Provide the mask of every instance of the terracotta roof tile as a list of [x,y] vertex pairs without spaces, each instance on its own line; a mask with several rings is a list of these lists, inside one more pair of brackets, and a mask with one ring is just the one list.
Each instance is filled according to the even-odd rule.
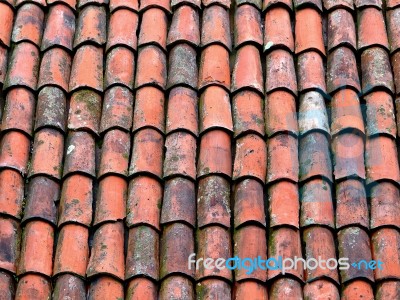
[[305,93],[300,96],[300,101],[298,115],[299,134],[305,135],[313,131],[320,131],[325,133],[329,135],[330,131],[328,120],[328,115],[323,96],[319,93],[315,91],[311,91]]
[[7,70],[8,62],[8,57],[7,48],[3,47],[5,46],[0,45],[0,84],[3,84],[5,80]]
[[35,108],[35,97],[33,93],[27,89],[23,88],[14,88],[8,92],[6,98],[3,115],[1,127],[2,131],[15,130],[19,130],[29,135],[32,135],[33,119]]
[[130,50],[124,47],[116,47],[107,53],[106,67],[104,86],[107,89],[114,85],[121,85],[131,89],[133,88],[134,81],[135,61],[135,57],[134,53]]
[[[61,274],[72,274],[76,276],[85,277],[87,264],[89,259],[89,246],[88,242],[89,238],[89,231],[86,227],[76,224],[67,224],[61,228],[59,232],[54,262],[54,276],[57,276]],[[74,252],[74,255],[69,255]]]
[[209,225],[216,224],[224,226],[228,228],[230,227],[230,218],[231,214],[230,205],[230,185],[229,181],[219,176],[208,176],[198,181],[197,202],[197,220],[199,228]]
[[244,179],[235,185],[233,194],[234,202],[234,225],[236,228],[243,225],[247,223],[251,223],[255,222],[262,226],[266,227],[266,218],[264,206],[264,200],[263,185],[259,181],[252,179]]
[[131,180],[129,186],[129,191],[127,201],[127,211],[126,222],[129,227],[136,225],[145,224],[151,226],[157,230],[159,230],[161,202],[163,194],[162,186],[159,181],[147,176],[138,176]]
[[274,300],[285,298],[301,299],[302,297],[302,287],[300,282],[294,279],[285,277],[284,278],[280,278],[274,281],[271,285],[271,287],[269,293],[269,299]]
[[[346,9],[339,8],[331,11],[328,15],[328,26],[327,30],[328,34],[328,43],[327,47],[329,52],[336,48],[341,46],[345,46],[351,49],[356,50],[357,46],[356,41],[356,36],[355,23],[352,15],[350,11]],[[352,1],[348,1],[353,6]],[[334,2],[339,2],[341,1],[331,1]],[[343,2],[347,1],[342,1]]]
[[[322,17],[318,11],[312,8],[304,8],[296,12],[295,33],[296,38],[295,41],[295,52],[298,54],[309,50],[313,50],[317,51],[323,55],[325,55],[325,50],[323,38],[322,33]],[[300,2],[306,2],[305,0]]]
[[171,7],[174,9],[178,9],[180,6],[184,6],[189,5],[187,6],[192,6],[195,8],[200,8],[201,6],[201,0],[171,0]]
[[5,46],[8,47],[10,46],[10,42],[13,25],[14,12],[12,8],[8,4],[4,3],[0,3],[0,14],[1,26],[2,30],[0,32],[0,43]]
[[231,288],[229,284],[225,281],[217,279],[211,278],[202,281],[196,285],[196,294],[200,295],[206,299],[213,299],[218,298],[216,299],[226,300],[231,299]]
[[190,132],[197,137],[198,131],[198,109],[197,105],[198,101],[197,93],[193,90],[189,88],[183,87],[176,87],[171,89],[169,95],[167,112],[165,125],[167,134],[177,131],[184,130]]
[[80,131],[82,132],[70,132],[68,136],[66,144],[67,150],[66,150],[63,174],[64,177],[71,174],[76,172],[83,173],[90,176],[95,177],[95,142],[93,137],[89,133]]
[[386,13],[387,30],[388,34],[388,38],[391,52],[393,53],[399,49],[400,45],[400,41],[398,37],[398,34],[400,29],[398,23],[398,19],[400,11],[399,9],[396,9],[392,10],[388,10]]
[[198,46],[200,43],[200,32],[199,28],[200,26],[199,15],[198,11],[194,8],[188,5],[182,5],[177,8],[173,15],[170,27],[168,33],[167,44],[172,45],[180,43],[188,43],[194,46]]
[[80,278],[76,276],[68,274],[64,274],[57,277],[54,286],[52,295],[53,299],[61,299],[69,297],[81,300],[85,299],[86,295],[86,289],[84,281]]
[[372,6],[378,8],[378,9],[382,8],[382,0],[355,0],[355,6],[359,9]]
[[124,46],[128,47],[133,50],[137,50],[137,36],[136,32],[138,27],[139,19],[138,14],[134,12],[127,9],[119,9],[111,14],[109,21],[108,34],[106,48],[107,51],[116,46]]
[[140,11],[141,13],[146,10],[155,7],[160,8],[164,10],[168,13],[172,12],[171,11],[170,4],[171,6],[170,1],[164,0],[143,0],[145,1],[140,1]]
[[177,223],[172,223],[164,227],[160,244],[161,244],[160,255],[160,277],[163,278],[172,274],[182,274],[192,278],[195,276],[195,272],[194,268],[188,269],[187,257],[194,252],[194,248],[193,229],[185,224]]
[[26,199],[26,203],[24,209],[24,214],[22,222],[26,223],[28,220],[39,219],[50,223],[56,225],[57,221],[57,214],[56,203],[59,199],[60,195],[60,184],[54,180],[43,176],[38,176],[31,179],[27,187],[28,191]]
[[[290,12],[286,9],[280,6],[267,11],[265,15],[264,32],[264,51],[272,50],[279,47],[287,48],[287,50],[293,52],[294,50],[294,41],[290,16]],[[290,7],[292,1],[286,1],[290,3]]]
[[148,226],[138,226],[130,229],[129,232],[128,247],[126,259],[126,266],[125,279],[129,279],[135,276],[145,276],[154,280],[158,280],[159,276],[159,261],[158,257],[159,253],[159,235],[155,230]]
[[[306,259],[320,257],[325,260],[326,260],[329,265],[328,260],[336,257],[334,236],[330,230],[326,228],[313,226],[304,230],[303,235],[303,240],[305,244],[305,255]],[[305,272],[305,279],[309,282],[317,280],[315,279],[329,278],[335,282],[335,283],[339,283],[339,275],[337,269],[328,268],[328,264],[326,267],[318,267],[313,270],[308,268]]]
[[108,299],[113,297],[120,298],[124,298],[124,289],[123,284],[119,281],[113,278],[106,276],[101,276],[96,278],[91,281],[87,294],[87,300],[94,300],[103,297]]
[[0,222],[1,226],[0,233],[1,250],[0,259],[0,268],[13,274],[17,273],[16,272],[18,261],[20,254],[19,237],[20,239],[20,228],[18,222],[15,220],[10,218],[0,217]]
[[124,219],[126,214],[126,209],[127,189],[128,185],[125,179],[118,176],[111,175],[103,178],[99,183],[96,202],[96,208],[94,216],[93,224],[96,225],[104,222],[111,221],[116,221]]
[[66,223],[78,223],[86,226],[90,226],[92,218],[92,211],[93,195],[92,191],[93,187],[93,183],[91,178],[78,174],[74,174],[64,180],[61,193],[58,216],[58,225],[60,226]]
[[207,86],[214,85],[220,86],[230,91],[230,75],[229,58],[229,54],[228,50],[220,45],[211,45],[202,50],[199,71],[199,79],[198,88],[202,89]]
[[354,179],[349,179],[342,182],[336,183],[336,227],[339,229],[346,226],[353,225],[361,226],[365,228],[369,228],[369,218],[367,202],[366,196],[366,192],[363,184],[360,180]]
[[9,131],[2,136],[0,143],[0,168],[14,169],[24,175],[27,171],[27,166],[29,157],[30,145],[30,141],[25,134],[16,131]]
[[335,227],[334,220],[335,219],[332,195],[332,189],[330,183],[323,179],[313,179],[303,184],[300,190],[301,200],[301,207],[300,226],[303,227],[314,225],[329,226],[327,227],[333,228]]
[[85,43],[91,42],[96,44],[96,45],[100,46],[106,43],[106,11],[103,6],[91,5],[83,7],[80,11],[77,23],[74,42],[74,48],[75,48]]
[[157,286],[154,282],[144,277],[137,277],[128,282],[129,283],[126,292],[126,299],[133,300],[147,299],[152,300],[156,300],[157,298],[157,290],[158,292]]
[[293,9],[293,5],[291,0],[263,0],[263,9],[264,11],[270,8],[272,8],[278,6],[282,6],[286,8],[286,9],[290,11]]
[[48,280],[41,276],[36,274],[27,274],[19,280],[15,295],[15,299],[21,300],[36,297],[45,299],[46,298],[51,298],[51,284]]
[[[185,277],[181,276],[171,276],[162,281],[160,288],[160,299],[174,299],[178,300],[191,299],[195,298],[193,285],[194,285],[192,281]],[[147,294],[145,299],[157,299],[152,297]]]
[[353,280],[355,281],[351,282],[347,285],[345,285],[341,294],[341,299],[346,300],[356,299],[361,297],[369,300],[373,300],[374,299],[373,290],[371,286],[368,282],[361,280]]
[[117,222],[113,223],[106,223],[97,228],[93,238],[93,245],[92,245],[90,258],[87,267],[86,274],[88,278],[100,275],[108,275],[123,280],[125,271],[124,268],[124,254],[123,250],[124,244],[124,228],[122,222]]
[[375,296],[377,300],[380,300],[394,298],[394,299],[399,297],[400,295],[399,290],[399,286],[400,282],[395,280],[391,281],[388,280],[381,283],[377,285],[377,288]]
[[0,295],[5,299],[14,299],[15,295],[15,284],[14,279],[12,275],[5,272],[0,272]]
[[[179,85],[183,86],[187,86],[196,90],[198,81],[198,73],[196,59],[196,50],[192,46],[185,44],[179,44],[171,48],[169,56],[169,66],[168,75],[167,88],[171,88]],[[182,68],[183,64],[186,67]]]
[[9,170],[5,169],[5,170],[0,171],[0,197],[2,200],[0,203],[0,210],[1,214],[6,215],[17,218],[17,219],[21,218],[22,212],[22,205],[24,198],[24,181],[22,176],[17,171],[13,170]]
[[397,200],[400,195],[399,193],[399,189],[396,184],[389,182],[381,182],[371,187],[370,195],[371,211],[370,209],[371,217],[371,229],[373,229],[384,226],[395,226],[400,228],[400,221],[399,217],[400,210],[400,206]]
[[295,97],[291,94],[285,91],[276,91],[266,96],[265,101],[265,114],[266,134],[269,136],[279,133],[287,132],[297,136],[299,130],[297,120],[296,108],[296,104]]
[[26,41],[31,42],[37,46],[39,46],[41,42],[43,30],[44,20],[44,13],[41,7],[32,3],[26,3],[19,7],[16,15],[15,22],[11,39],[15,43]]
[[[368,235],[364,230],[357,227],[348,227],[339,231],[337,236],[338,242],[339,257],[348,257],[350,262],[358,262],[362,260],[370,261],[372,258],[371,254],[370,239]],[[368,280],[372,282],[374,281],[373,273],[371,269],[359,268],[350,268],[346,270],[340,270],[341,279],[342,283],[357,279],[363,279]]]
[[270,220],[269,225],[271,227],[276,227],[284,225],[299,228],[299,197],[298,188],[297,184],[292,182],[283,180],[284,181],[279,181],[269,186],[268,191],[269,209],[268,207]]
[[304,297],[308,297],[312,299],[320,297],[323,298],[335,300],[339,300],[340,299],[340,295],[338,289],[336,285],[330,281],[324,279],[320,279],[306,284],[303,289]]
[[319,53],[313,51],[309,51],[298,55],[297,63],[298,87],[298,91],[301,92],[312,90],[316,90],[326,95],[325,73],[323,59]]
[[102,113],[99,131],[104,132],[113,128],[117,128],[123,130],[129,131],[132,125],[133,105],[133,94],[129,89],[120,86],[116,86],[109,89],[105,92],[103,102],[102,109]]
[[244,282],[237,283],[234,291],[235,295],[234,296],[236,300],[244,300],[249,298],[247,297],[252,297],[252,299],[267,299],[268,292],[266,287],[264,284],[254,281],[242,281]]
[[159,87],[161,89],[165,89],[166,85],[166,74],[167,70],[166,63],[166,56],[164,52],[158,47],[153,45],[149,45],[138,50],[137,66],[135,84],[135,88],[139,88],[148,85]]
[[137,0],[110,0],[109,3],[110,12],[113,12],[119,10],[117,9],[126,8],[137,12],[139,8],[139,1]]
[[[60,130],[61,132],[65,132],[67,115],[66,112],[66,97],[64,92],[58,88],[49,86],[41,89],[38,95],[36,110],[35,131],[45,127],[51,127]],[[14,121],[19,119],[13,117]],[[29,106],[27,106],[28,110],[29,112]]]
[[396,95],[399,95],[400,93],[400,52],[396,52],[392,57],[391,60],[394,78],[394,81],[396,89]]
[[54,6],[58,4],[63,4],[70,7],[71,9],[75,11],[76,9],[77,0],[46,0],[47,3],[50,7],[50,5]]
[[235,14],[235,21],[234,42],[236,49],[243,45],[247,43],[255,44],[257,46],[262,46],[263,42],[262,31],[261,15],[259,10],[255,7],[246,1],[244,1],[244,4],[237,7]]
[[299,10],[303,8],[311,7],[320,11],[321,12],[323,11],[322,2],[322,0],[294,0],[294,4],[296,9]]
[[376,8],[372,7],[368,7],[358,12],[358,49],[363,50],[372,46],[379,46],[389,50],[388,38],[386,32],[385,23],[382,11]]
[[167,33],[167,17],[164,11],[160,9],[156,8],[151,8],[143,12],[142,17],[138,39],[138,46],[152,45],[156,45],[165,50],[166,49]]
[[398,0],[389,0],[385,1],[386,3],[387,9],[389,9],[396,8],[400,3],[400,1]]
[[163,199],[161,213],[161,224],[166,224],[174,222],[181,222],[186,223],[194,227],[196,222],[196,205],[195,184],[190,180],[185,178],[179,177],[169,179],[165,182]]

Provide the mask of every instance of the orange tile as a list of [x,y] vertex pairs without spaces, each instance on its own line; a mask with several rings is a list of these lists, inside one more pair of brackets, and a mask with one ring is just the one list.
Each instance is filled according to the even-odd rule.
[[332,192],[330,183],[322,179],[317,178],[306,182],[302,186],[300,190],[301,198],[301,210],[300,223],[301,227],[304,227],[312,225],[318,225],[327,226],[333,228],[335,227],[334,220],[334,211],[332,197]]
[[134,135],[133,140],[131,159],[129,170],[129,176],[135,175],[139,173],[147,173],[162,179],[163,155],[164,137],[157,131],[153,129],[148,129],[146,128],[139,131]]
[[6,300],[10,300],[15,299],[15,284],[16,286],[14,279],[12,275],[5,272],[0,272],[0,297],[1,297]]
[[99,6],[103,5],[104,6],[108,5],[109,1],[105,0],[79,0],[78,3],[78,9],[80,9],[87,5],[94,5]]
[[142,0],[144,1],[140,1],[140,11],[141,13],[144,11],[153,7],[161,8],[161,9],[165,10],[166,13],[170,13],[171,11],[171,5],[169,0]]
[[394,77],[394,81],[396,89],[396,95],[399,95],[400,93],[400,52],[397,52],[393,54],[391,60],[392,68]]
[[126,222],[129,228],[130,227],[135,225],[144,224],[151,226],[157,230],[160,230],[160,213],[162,202],[162,196],[163,190],[159,181],[153,178],[146,176],[138,176],[131,180],[129,184],[129,189],[127,203],[127,211]]
[[[160,288],[160,296],[159,294],[160,299],[174,299],[178,300],[191,299],[195,299],[194,285],[192,281],[185,277],[179,275],[181,274],[179,274],[168,277],[162,281]],[[151,298],[145,298],[148,299],[153,299]]]
[[253,134],[248,134],[236,140],[235,156],[233,173],[232,178],[234,180],[238,180],[249,177],[256,178],[265,184],[265,180],[267,172],[267,146],[265,142],[262,138],[257,135]]
[[[287,4],[292,6],[292,1],[286,1],[286,3],[279,3],[279,6],[273,7],[269,10],[265,13],[264,34],[264,51],[268,51],[277,48],[284,48],[292,52],[294,51],[294,40],[293,36],[291,20],[289,12],[287,8],[280,6],[283,4]],[[271,0],[264,0],[264,8],[266,3],[267,2],[271,2]],[[274,1],[277,2],[284,2],[282,1]]]
[[356,38],[356,34],[355,23],[351,12],[347,9],[349,6],[353,7],[353,1],[345,0],[344,1],[330,0],[331,1],[326,1],[330,7],[335,7],[336,2],[343,2],[338,9],[333,9],[328,15],[328,23],[327,27],[328,37],[328,41],[327,48],[329,52],[336,48],[342,46],[346,46],[355,51],[357,49]]
[[74,92],[71,96],[69,102],[68,125],[68,129],[73,130],[79,130],[90,131],[97,135],[99,131],[99,125],[101,114],[101,105],[102,99],[101,95],[97,92],[87,89],[82,89]]
[[387,9],[391,9],[396,8],[399,4],[400,6],[400,1],[398,0],[387,0],[386,3],[386,5]]
[[74,132],[70,130],[66,143],[66,148],[64,165],[63,172],[63,178],[73,173],[83,173],[90,176],[95,177],[95,142],[93,136],[86,132],[80,131]]
[[21,242],[21,250],[20,257],[17,269],[17,273],[19,276],[29,272],[38,273],[47,276],[52,276],[53,260],[54,230],[53,226],[46,222],[40,221],[33,221],[28,223],[27,223],[23,231]]
[[196,179],[196,138],[192,135],[188,133],[184,132],[176,132],[167,136],[164,147],[166,148],[163,172],[163,177],[166,178],[176,176],[188,177],[194,180]]
[[69,85],[70,92],[72,92],[79,88],[91,88],[102,93],[103,89],[103,49],[92,45],[83,45],[77,49],[73,60]]
[[296,74],[292,55],[287,50],[278,49],[273,51],[267,55],[266,60],[265,91],[268,93],[278,90],[284,90],[292,93],[297,96],[297,85]]
[[386,28],[384,18],[381,10],[373,7],[369,7],[359,11],[358,16],[358,49],[363,50],[371,46],[376,45],[389,49],[388,40],[386,32]]
[[[176,9],[177,10],[180,6],[182,4],[186,4],[194,6],[196,8],[200,8],[201,6],[201,0],[171,0],[171,5],[172,9]],[[186,5],[182,5],[182,7],[184,6]]]
[[163,278],[174,273],[183,274],[193,279],[195,275],[195,269],[192,265],[191,269],[188,268],[188,257],[195,251],[194,238],[194,233],[192,228],[184,224],[178,223],[172,223],[165,226],[162,233],[160,244],[160,278]]
[[127,280],[136,276],[144,276],[153,280],[158,280],[159,276],[159,235],[155,230],[148,226],[138,226],[130,229],[129,232],[128,246],[126,258],[126,266],[125,279]]
[[11,6],[6,3],[0,3],[0,20],[1,20],[0,26],[2,29],[0,33],[0,43],[8,47],[10,46],[10,42],[13,25],[14,12],[11,7]]
[[35,126],[34,129],[37,130],[41,129],[45,127],[50,127],[55,128],[65,133],[67,120],[66,96],[64,92],[60,89],[56,87],[49,86],[41,89],[38,95],[36,110]]
[[36,133],[33,146],[33,151],[30,168],[28,176],[41,175],[47,175],[56,179],[61,179],[62,173],[62,164],[64,145],[64,138],[62,134],[57,130],[48,128],[44,128]]
[[87,267],[86,274],[88,278],[100,275],[110,275],[122,280],[124,279],[125,270],[124,259],[124,227],[122,222],[117,222],[113,223],[106,223],[97,228],[94,234],[90,258]]
[[355,176],[362,179],[365,179],[364,152],[364,141],[363,137],[355,133],[351,132],[344,132],[334,137],[332,143],[333,161],[334,171],[334,175],[336,180],[344,179],[350,177]]
[[400,204],[398,200],[400,196],[399,189],[396,184],[389,182],[381,182],[371,187],[370,196],[370,201],[371,229],[375,229],[382,226],[395,226],[400,228]]
[[77,299],[82,300],[86,299],[86,289],[84,280],[79,277],[72,275],[68,274],[64,274],[57,277],[54,286],[52,297],[52,299],[59,300],[70,297],[72,299]]
[[[357,263],[361,260],[366,260],[367,262],[372,259],[371,252],[370,238],[366,232],[358,227],[347,227],[339,231],[337,236],[338,244],[338,257],[344,257],[349,258],[349,262],[350,264],[354,262]],[[340,270],[341,280],[342,284],[355,279],[361,279],[368,280],[372,282],[374,281],[373,271],[371,269],[350,267],[349,269],[345,270]],[[354,299],[353,297],[348,299]]]
[[207,86],[214,85],[220,86],[229,90],[231,82],[230,81],[230,77],[229,54],[227,49],[219,45],[210,45],[203,50],[201,56],[199,72],[199,79],[198,88],[202,89]]
[[194,8],[188,5],[183,5],[176,8],[173,15],[171,24],[168,32],[167,45],[170,45],[180,43],[188,43],[195,47],[200,45],[200,26],[199,15],[198,11]]
[[318,0],[294,0],[294,3],[295,9],[299,11],[301,9],[309,7],[313,9],[317,10],[321,13],[323,12],[322,3],[324,1]]
[[14,300],[19,300],[42,299],[51,299],[51,284],[48,280],[41,276],[36,274],[28,274],[19,279],[15,297]]
[[312,178],[318,178],[323,177],[332,183],[332,166],[330,157],[329,142],[328,137],[324,133],[318,132],[311,132],[301,138],[300,137],[299,152],[299,163],[300,167],[299,174],[299,180],[302,181],[308,180]]
[[167,31],[168,20],[165,12],[158,8],[149,8],[143,12],[141,18],[140,31],[138,37],[138,45],[141,46],[150,45],[148,44],[156,45],[165,50],[166,49]]
[[17,43],[23,41],[28,41],[38,46],[40,46],[41,43],[44,24],[44,13],[41,7],[32,3],[28,3],[21,5],[18,9],[15,20],[15,24],[13,28],[12,38],[12,42]]
[[186,130],[190,132],[196,136],[198,135],[198,100],[197,93],[193,90],[189,88],[183,87],[176,87],[171,89],[169,93],[167,112],[166,119],[166,133],[168,134],[175,131],[182,130]]
[[336,226],[338,229],[350,225],[355,225],[364,227],[368,229],[369,223],[369,218],[367,202],[366,196],[366,192],[363,184],[360,180],[354,179],[349,179],[342,182],[337,183],[336,190]]
[[[400,32],[400,28],[397,21],[400,15],[400,10],[398,9],[395,9],[391,10],[387,10],[386,13],[387,28],[388,38],[390,46],[390,49],[392,53],[396,51],[400,46],[400,41],[399,36]],[[389,2],[391,1],[386,1],[386,5],[389,6]]]
[[99,130],[102,133],[112,128],[117,128],[123,130],[130,131],[132,126],[133,104],[133,94],[129,89],[120,86],[116,86],[109,89],[105,92],[104,97],[102,108],[102,112],[100,126]]
[[1,245],[0,260],[0,268],[9,272],[15,275],[17,268],[18,260],[20,256],[20,245],[21,231],[18,222],[10,218],[0,217],[0,241]]
[[265,226],[266,224],[265,218],[264,199],[264,195],[263,184],[256,180],[252,179],[244,179],[235,185],[233,193],[234,204],[234,208],[233,223],[236,228],[246,223],[256,223],[261,226]]
[[1,139],[0,146],[0,168],[8,168],[16,170],[24,175],[27,171],[27,166],[29,157],[30,145],[30,141],[27,136],[20,132],[16,131],[9,131],[4,134]]
[[137,66],[135,82],[135,88],[139,88],[148,85],[156,86],[162,89],[166,89],[167,69],[166,58],[166,54],[158,47],[153,45],[149,45],[138,50]]
[[343,300],[362,299],[369,300],[373,300],[374,298],[373,290],[370,283],[362,280],[356,280],[343,287],[342,293],[341,294],[341,299]]
[[[85,43],[93,43],[99,46],[101,46],[106,43],[106,26],[107,22],[106,21],[107,17],[105,8],[102,6],[93,5],[89,5],[84,7],[80,10],[77,23],[74,42],[73,46],[76,48],[81,45]],[[83,3],[80,0],[79,3]]]
[[[123,3],[123,0],[115,0],[110,2],[110,9],[112,9],[113,2],[116,2],[123,7],[123,9],[119,9],[112,13],[109,19],[108,35],[107,40],[106,49],[107,51],[116,46],[124,46],[129,48],[135,51],[137,48],[137,31],[139,22],[139,18],[138,14],[125,8],[128,8],[129,3]],[[130,2],[136,2],[135,0]]]
[[[266,261],[267,257],[267,252],[266,229],[258,226],[252,225],[248,225],[240,228],[235,231],[233,236],[234,244],[234,255],[241,258],[260,258]],[[246,274],[249,272],[244,268],[240,269],[235,269],[235,280],[239,281],[247,279],[252,279],[264,282],[267,280],[267,274],[266,270],[263,270],[259,267],[250,274]]]
[[[67,224],[61,228],[58,233],[58,237],[57,246],[54,259],[54,274],[55,276],[68,273],[82,277],[85,277],[87,264],[89,259],[89,231],[86,227],[76,224]],[[65,290],[72,290],[70,287]],[[74,252],[74,256],[70,254]]]
[[96,207],[94,217],[94,225],[109,221],[114,221],[123,220],[126,215],[127,184],[126,180],[118,176],[111,175],[103,178],[99,183],[96,202]]
[[301,95],[299,100],[298,119],[299,131],[300,135],[305,135],[310,133],[313,131],[319,131],[326,134],[326,135],[330,135],[330,129],[327,109],[325,105],[325,99],[319,92],[315,91],[310,91]]
[[235,14],[234,41],[235,47],[238,48],[246,43],[253,43],[262,47],[263,41],[261,26],[261,16],[260,12],[257,8],[246,1],[243,1],[243,5],[241,5],[236,8]]
[[311,299],[323,299],[340,300],[340,296],[339,291],[336,285],[330,281],[324,279],[320,279],[306,284],[303,289],[304,297],[307,298],[307,297]]
[[32,135],[35,107],[35,97],[32,92],[25,88],[14,88],[7,93],[4,109],[1,127],[2,131],[19,129],[29,135]]
[[219,44],[225,47],[229,50],[231,50],[232,44],[230,30],[229,11],[221,6],[217,5],[211,5],[211,6],[204,8],[202,17],[201,36],[201,46],[205,47],[212,44]]
[[388,280],[378,284],[376,290],[375,299],[378,300],[391,299],[395,299],[400,297],[400,292],[399,286],[400,288],[400,282],[396,280]]
[[137,131],[143,128],[150,127],[156,129],[161,132],[164,132],[165,115],[164,111],[165,107],[165,96],[163,92],[159,89],[155,87],[149,86],[141,88],[136,91],[134,112],[133,113],[133,124],[132,131]]
[[156,284],[151,280],[144,277],[137,277],[129,281],[127,288],[126,295],[126,299],[129,300],[139,300],[144,299],[153,300],[157,300],[157,293],[158,289]]
[[176,177],[165,181],[164,192],[162,204],[161,215],[161,224],[165,224],[175,222],[180,222],[188,224],[195,228],[196,218],[196,202],[195,185],[193,181],[180,177]]
[[31,2],[36,4],[42,7],[43,8],[45,8],[47,6],[46,1],[42,0],[31,0],[33,1],[27,0],[15,0],[15,7],[19,7],[27,2]]
[[200,97],[199,108],[199,126],[200,134],[211,129],[221,128],[230,131],[233,129],[233,124],[231,112],[231,105],[229,95],[229,93],[222,88],[217,86],[210,86],[202,93]]
[[324,95],[326,94],[325,73],[323,58],[318,52],[312,51],[308,51],[300,54],[297,59],[297,68],[298,86],[298,90],[302,92],[312,90],[316,90]]
[[230,217],[231,213],[230,208],[230,182],[219,176],[208,176],[198,181],[197,202],[197,215],[198,227],[203,227],[212,224],[219,224],[228,228],[230,227]]
[[126,176],[129,162],[130,146],[130,134],[126,132],[116,129],[114,129],[107,132],[104,136],[101,153],[100,164],[99,169],[97,174],[99,178],[100,177],[110,174],[115,174],[123,176]]
[[302,291],[302,287],[299,281],[296,280],[291,278],[285,278],[285,277],[276,280],[272,282],[269,293],[269,299],[271,300],[288,299],[302,299],[303,296]]
[[14,170],[9,170],[5,169],[5,170],[0,171],[0,213],[11,216],[19,219],[22,215],[22,205],[24,198],[24,180],[20,173]]
[[92,280],[90,283],[86,299],[90,300],[103,299],[110,299],[114,298],[118,299],[119,298],[124,299],[124,288],[123,284],[119,281],[112,277],[105,276],[101,276]]
[[76,9],[76,4],[77,0],[46,0],[47,4],[50,5],[54,6],[58,4],[58,3],[65,4],[67,6],[69,6],[74,12]]
[[250,299],[259,300],[264,300],[268,299],[268,295],[267,288],[263,283],[260,283],[256,281],[242,281],[244,282],[236,283],[236,284],[234,292],[234,299],[237,300],[244,300],[249,299],[250,296],[252,298]]
[[395,138],[397,134],[397,130],[395,118],[395,110],[393,102],[391,95],[383,91],[376,91],[364,97],[366,104],[366,131],[368,136],[372,136],[382,134],[386,134]]
[[109,7],[110,5],[110,12],[113,12],[118,10],[116,9],[125,8],[135,11],[136,12],[137,12],[139,8],[139,1],[137,0],[110,0]]
[[275,227],[284,225],[291,226],[298,228],[299,226],[299,198],[298,187],[295,183],[288,181],[283,180],[275,183],[269,186],[268,191],[268,196],[269,206],[268,210],[269,214],[269,223],[270,227]]
[[326,70],[327,77],[326,75],[327,93],[333,93],[341,89],[346,87],[354,89],[357,92],[359,92],[361,88],[358,73],[357,64],[356,60],[355,55],[351,49],[346,47],[340,47],[333,50],[328,56],[327,71]]
[[[169,66],[168,75],[167,88],[171,88],[180,85],[187,86],[197,90],[198,76],[198,71],[196,59],[196,50],[192,46],[185,44],[178,44],[172,48],[169,53]],[[186,66],[183,69],[182,66]]]
[[268,139],[268,154],[267,177],[267,183],[271,183],[279,180],[286,179],[294,182],[298,182],[299,174],[298,147],[298,139],[290,135],[284,134],[279,134]]
[[327,10],[333,11],[339,8],[346,8],[350,10],[350,11],[354,10],[354,1],[352,0],[324,0],[324,8]]
[[373,6],[379,9],[383,8],[382,7],[382,0],[355,0],[355,5],[357,9],[360,9]]
[[303,241],[305,244],[305,259],[320,258],[326,261],[325,266],[320,266],[314,269],[308,268],[305,272],[305,278],[307,282],[312,282],[319,278],[329,278],[339,285],[339,276],[337,268],[333,268],[337,262],[329,263],[329,259],[336,259],[335,238],[331,230],[323,227],[308,227],[303,233]]
[[93,200],[92,187],[93,189],[92,181],[93,180],[85,176],[76,174],[65,179],[63,184],[59,208],[58,219],[58,227],[66,223],[78,223],[86,226],[90,226],[92,219],[92,204]]
[[39,51],[36,46],[30,43],[26,42],[22,42],[15,45],[11,54],[8,66],[8,71],[5,80],[3,89],[5,89],[14,86],[23,86],[35,91],[37,86],[37,78],[39,67]]
[[72,46],[75,30],[75,16],[73,11],[68,7],[64,5],[56,4],[51,6],[47,15],[47,19],[45,29],[43,35],[43,39],[41,49],[43,51],[53,46],[60,46],[65,48],[68,50],[72,50]]
[[0,83],[3,84],[5,80],[8,64],[8,49],[4,46],[0,45]]
[[259,92],[263,94],[264,90],[263,81],[263,75],[260,56],[258,49],[253,45],[243,45],[236,53],[234,67],[233,67],[231,91],[233,93],[243,89],[252,89]]
[[297,136],[299,130],[298,126],[296,108],[296,103],[295,98],[292,94],[285,91],[276,91],[266,96],[265,101],[265,120],[266,132],[267,136],[271,136],[277,133],[283,133],[287,132]]
[[54,225],[58,224],[57,223],[57,212],[56,203],[58,202],[60,195],[60,184],[53,180],[43,176],[34,176],[30,181],[28,185],[26,200],[22,222],[26,223],[27,222],[34,219],[38,219],[49,222]]
[[133,90],[134,79],[135,65],[135,55],[131,50],[124,47],[116,47],[109,51],[107,55],[105,75],[105,80],[104,87],[107,89],[114,85],[121,85]]
[[312,8],[304,8],[296,12],[295,33],[296,40],[295,41],[295,51],[297,54],[309,50],[314,50],[319,52],[320,54],[325,55],[325,50],[323,38],[322,33],[322,18],[319,12]]
[[263,11],[264,11],[277,6],[282,6],[286,9],[290,11],[292,11],[293,7],[292,1],[290,0],[263,0]]
[[232,175],[232,166],[231,143],[231,139],[229,134],[224,131],[220,130],[213,130],[209,131],[202,136],[200,144],[200,150],[198,162],[197,167],[197,176],[199,177],[211,174],[218,174],[225,175],[229,177]]
[[212,278],[208,279],[206,279],[202,281],[198,284],[196,286],[196,293],[197,295],[201,295],[204,299],[212,299],[227,300],[231,299],[231,293],[232,293],[230,284],[223,280]]
[[[199,229],[197,233],[197,259],[204,258],[202,259],[211,258],[215,260],[218,258],[222,258],[227,259],[232,256],[231,241],[230,235],[228,230],[219,226],[209,226]],[[221,269],[221,270],[215,267],[210,269],[206,269],[202,263],[196,271],[196,276],[197,280],[201,280],[208,277],[212,277],[224,280],[232,281],[232,272],[227,268]]]

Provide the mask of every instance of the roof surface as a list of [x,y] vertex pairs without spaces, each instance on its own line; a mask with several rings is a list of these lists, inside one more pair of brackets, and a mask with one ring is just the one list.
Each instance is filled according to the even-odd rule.
[[[0,299],[235,299],[239,300],[286,299],[400,299],[400,176],[397,151],[400,110],[400,42],[400,0],[360,0],[254,0],[146,0],[39,0],[0,0]],[[189,268],[188,259],[192,252],[199,258],[319,258],[349,258],[350,263],[373,260],[383,262],[383,269],[351,268],[343,270],[318,267],[313,269],[267,270],[258,269],[249,274],[245,269]]]

